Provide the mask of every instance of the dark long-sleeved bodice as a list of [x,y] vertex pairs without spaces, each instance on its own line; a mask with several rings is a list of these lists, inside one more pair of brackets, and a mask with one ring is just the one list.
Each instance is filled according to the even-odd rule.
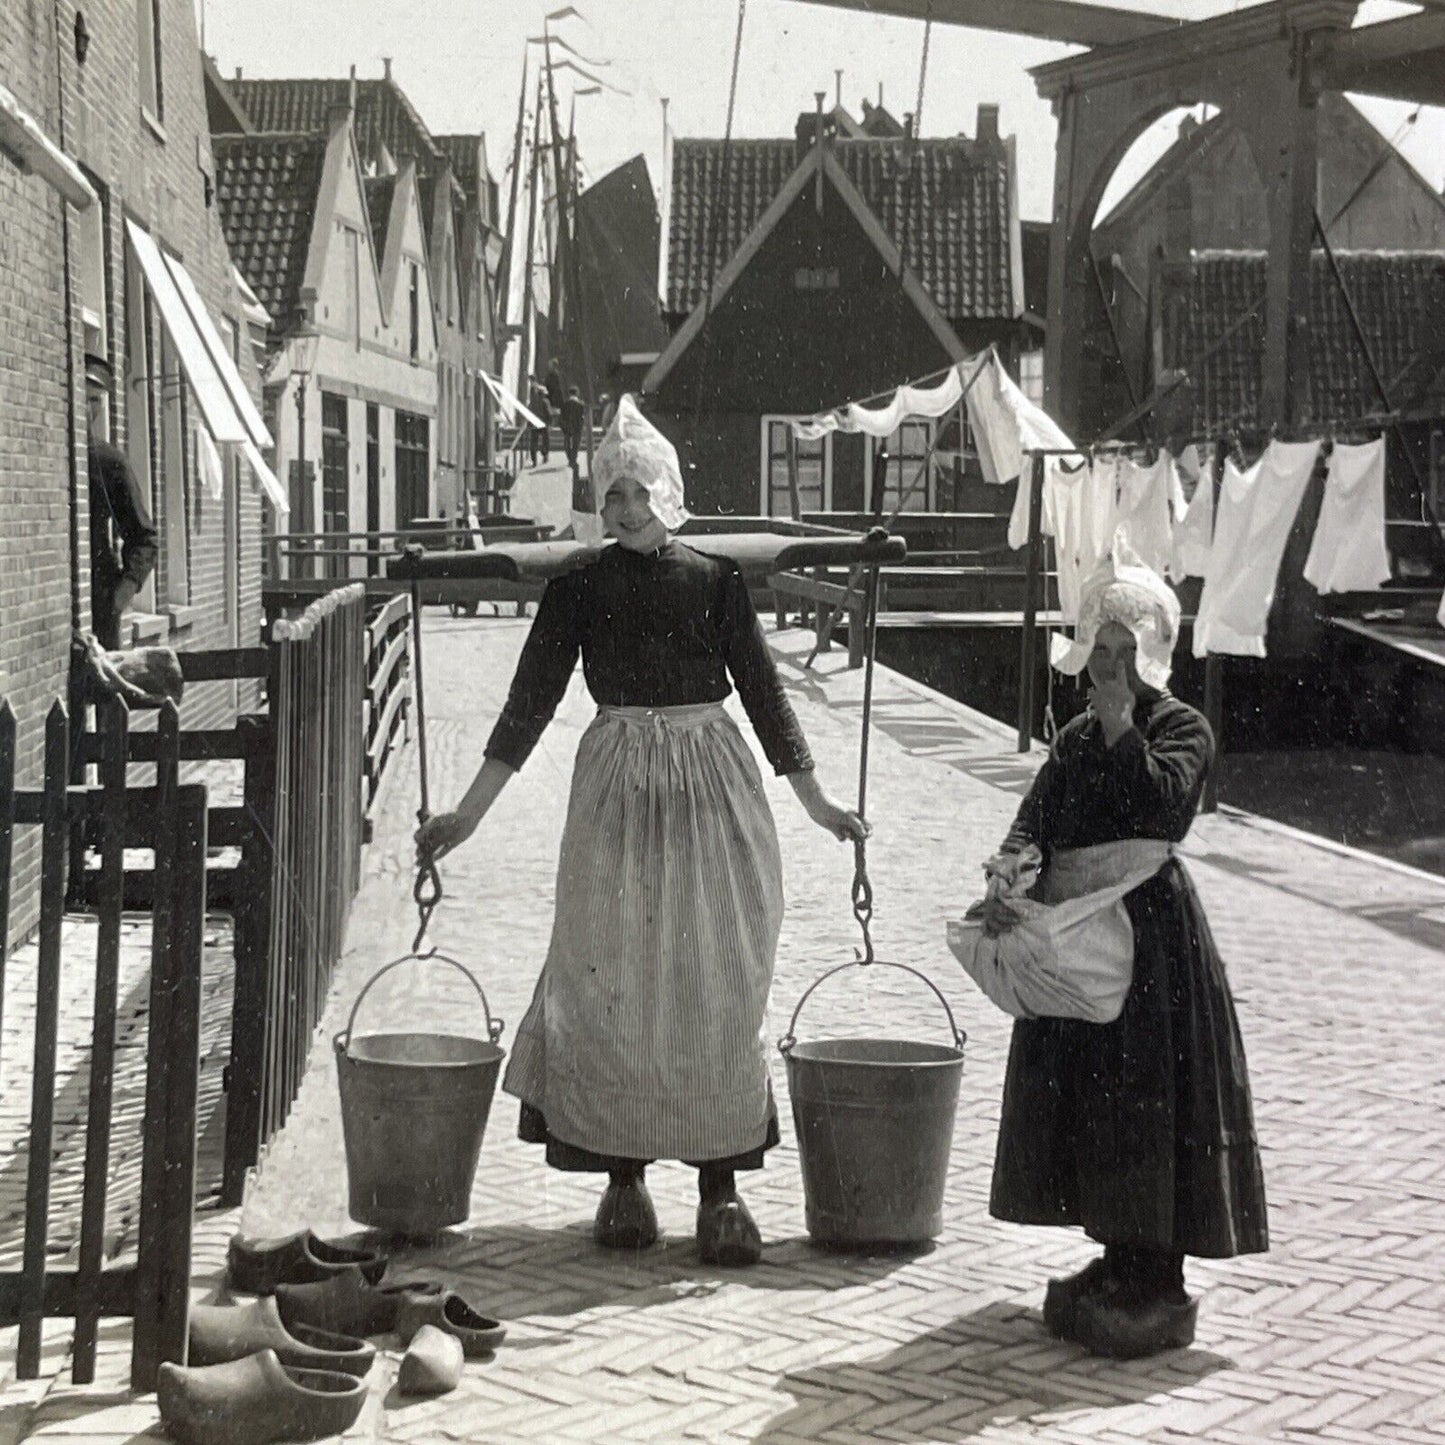
[[1152,838],[1181,842],[1192,825],[1213,753],[1213,737],[1204,716],[1166,692],[1142,697],[1135,710],[1133,727],[1110,748],[1106,745],[1101,725],[1090,713],[1074,719],[1060,733],[1055,748],[1037,776],[1006,841],[1005,848],[1037,843],[1045,852],[1134,838]]
[[548,583],[518,665],[506,704],[486,746],[486,753],[520,769],[559,705],[580,655],[589,692],[600,705],[658,708],[721,701],[731,693],[730,675],[768,760],[779,775],[812,768],[811,756],[765,641],[739,568],[729,560],[706,557],[673,540],[656,553],[638,553],[613,545],[596,562]]

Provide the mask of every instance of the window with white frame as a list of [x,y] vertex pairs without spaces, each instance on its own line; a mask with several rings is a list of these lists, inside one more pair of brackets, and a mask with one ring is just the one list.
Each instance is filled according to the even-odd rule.
[[83,323],[85,354],[105,360],[109,357],[109,291],[106,263],[105,233],[107,206],[105,194],[97,187],[100,200],[77,215],[76,230],[80,309]]
[[882,487],[881,512],[890,513],[899,505],[900,496],[906,495],[903,509],[909,511],[932,510],[934,487],[931,464],[925,476],[919,477],[919,471],[928,455],[935,425],[932,421],[905,421],[886,441],[887,458],[886,472],[880,472],[876,444],[870,445],[868,456],[868,496],[871,509],[878,510],[878,486]]
[[[790,417],[766,416],[762,420],[761,506],[763,515],[785,517],[792,516],[788,454],[788,439],[792,430]],[[795,442],[799,509],[802,514],[829,510],[831,503],[832,437],[811,441],[800,439]]]
[[136,0],[137,40],[139,63],[140,99],[143,110],[158,123],[164,119],[164,94],[161,59],[162,53],[161,0]]

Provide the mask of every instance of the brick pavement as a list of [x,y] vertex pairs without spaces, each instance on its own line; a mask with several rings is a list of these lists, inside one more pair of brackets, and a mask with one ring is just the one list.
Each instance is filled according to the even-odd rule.
[[[970,1034],[942,1239],[926,1254],[858,1260],[817,1253],[805,1239],[793,1131],[744,1187],[768,1241],[762,1266],[747,1272],[704,1268],[691,1247],[692,1176],[674,1165],[649,1176],[668,1238],[657,1249],[619,1259],[588,1241],[596,1181],[551,1173],[514,1135],[515,1101],[497,1096],[467,1226],[401,1260],[405,1270],[443,1273],[512,1325],[496,1360],[471,1365],[453,1395],[421,1404],[394,1398],[395,1351],[377,1362],[374,1397],[351,1437],[379,1441],[1058,1441],[1445,1441],[1445,1174],[1437,1141],[1442,1094],[1440,969],[1445,883],[1230,813],[1199,822],[1185,850],[1231,970],[1250,1058],[1271,1201],[1274,1248],[1268,1256],[1190,1265],[1191,1286],[1205,1292],[1196,1347],[1128,1366],[1094,1359],[1043,1334],[1036,1311],[1045,1278],[1078,1266],[1089,1250],[1075,1232],[1026,1229],[990,1221],[985,1202],[1009,1024],[974,992],[943,946],[943,921],[974,896],[979,865],[1003,832],[1034,765],[1011,754],[1007,730],[884,670],[869,798],[880,831],[870,851],[881,954],[924,966],[947,992]],[[537,753],[468,848],[450,862],[433,936],[478,971],[511,1036],[543,956],[571,757],[590,712],[578,679]],[[391,788],[337,984],[293,1118],[258,1170],[241,1221],[247,1232],[350,1229],[329,1036],[372,971],[410,946],[411,779]],[[442,807],[469,779],[526,629],[523,621],[450,619],[427,616],[427,691],[433,803]],[[778,1035],[806,983],[853,948],[848,852],[810,827],[783,784],[772,783],[790,902],[778,963],[771,1032]],[[815,996],[798,1030],[803,1037],[879,1026],[913,1038],[946,1037],[938,1005],[914,979],[882,972],[844,976]],[[861,679],[833,652],[814,676],[797,669],[802,634],[777,638],[789,685],[830,787],[847,795],[855,766]],[[397,971],[368,999],[360,1028],[456,1022],[476,1007],[464,982],[424,968]],[[36,1438],[142,1439],[145,1401],[56,1387],[25,1424]],[[197,1287],[214,1282],[231,1219],[211,1219],[202,1231]],[[787,1118],[784,1070],[773,1074]]]

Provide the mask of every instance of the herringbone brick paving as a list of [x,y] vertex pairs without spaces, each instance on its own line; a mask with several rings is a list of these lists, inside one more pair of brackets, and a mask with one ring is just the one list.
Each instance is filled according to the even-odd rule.
[[[395,1351],[376,1365],[374,1398],[351,1437],[377,1441],[895,1441],[1212,1442],[1445,1440],[1445,1171],[1439,1148],[1445,884],[1230,813],[1200,821],[1185,848],[1231,971],[1251,1065],[1272,1210],[1273,1250],[1265,1256],[1190,1265],[1190,1286],[1204,1294],[1196,1346],[1127,1366],[1091,1358],[1044,1335],[1036,1312],[1044,1279],[1081,1264],[1089,1247],[1076,1233],[1003,1226],[985,1208],[1008,1026],[973,990],[943,946],[943,923],[976,895],[979,865],[1000,837],[1038,760],[1013,757],[1005,729],[886,671],[880,674],[869,805],[879,829],[870,851],[880,955],[922,966],[944,988],[970,1035],[941,1240],[916,1257],[844,1258],[815,1251],[803,1232],[800,1180],[780,1060],[773,1073],[785,1120],[783,1144],[743,1187],[768,1240],[763,1265],[748,1272],[704,1268],[692,1249],[693,1179],[678,1165],[649,1175],[668,1238],[658,1248],[625,1258],[595,1250],[587,1235],[598,1182],[547,1172],[537,1151],[515,1140],[515,1101],[497,1096],[466,1226],[400,1261],[407,1272],[444,1274],[512,1327],[495,1360],[470,1366],[456,1393],[420,1404],[394,1397]],[[571,758],[591,711],[578,680],[535,756],[464,853],[448,861],[433,937],[477,971],[511,1035],[543,958]],[[413,777],[393,786],[324,1028],[294,1115],[258,1171],[241,1223],[248,1232],[350,1231],[330,1037],[371,972],[409,947]],[[434,807],[457,797],[475,766],[526,628],[523,622],[454,620],[426,617],[428,733]],[[778,963],[770,1032],[780,1035],[806,983],[853,951],[849,853],[810,827],[783,784],[769,783],[784,850],[789,907]],[[936,1001],[912,978],[884,970],[841,975],[811,999],[799,1036],[871,1031],[942,1040],[947,1030]],[[815,677],[796,667],[805,638],[794,632],[774,640],[828,786],[846,797],[853,786],[862,680],[831,653]],[[477,1009],[465,981],[422,964],[391,975],[364,1004],[359,1030],[430,1020],[453,1028]],[[28,1424],[34,1435],[136,1440],[145,1402],[95,1401],[57,1387]],[[207,1222],[197,1269],[218,1271],[231,1220]]]

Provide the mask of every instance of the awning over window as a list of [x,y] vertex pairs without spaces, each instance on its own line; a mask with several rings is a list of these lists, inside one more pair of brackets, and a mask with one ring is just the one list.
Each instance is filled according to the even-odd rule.
[[263,489],[277,516],[290,515],[289,499],[285,490],[254,444],[248,439],[241,443],[241,451]]
[[507,415],[513,419],[518,412],[529,424],[539,427],[544,425],[542,420],[498,379],[494,378],[484,370],[479,370],[478,374],[491,394]]
[[12,156],[22,169],[38,175],[78,211],[98,203],[95,193],[79,167],[52,142],[35,119],[26,112],[12,92],[0,83],[0,148]]
[[182,263],[172,256],[165,256],[164,260],[202,340],[208,350],[236,411],[253,441],[259,448],[272,446],[272,438],[217,327],[211,317],[192,278]]
[[127,218],[126,229],[164,323],[205,423],[215,441],[229,443],[251,442],[251,434],[239,414],[230,393],[160,251],[153,238]]

